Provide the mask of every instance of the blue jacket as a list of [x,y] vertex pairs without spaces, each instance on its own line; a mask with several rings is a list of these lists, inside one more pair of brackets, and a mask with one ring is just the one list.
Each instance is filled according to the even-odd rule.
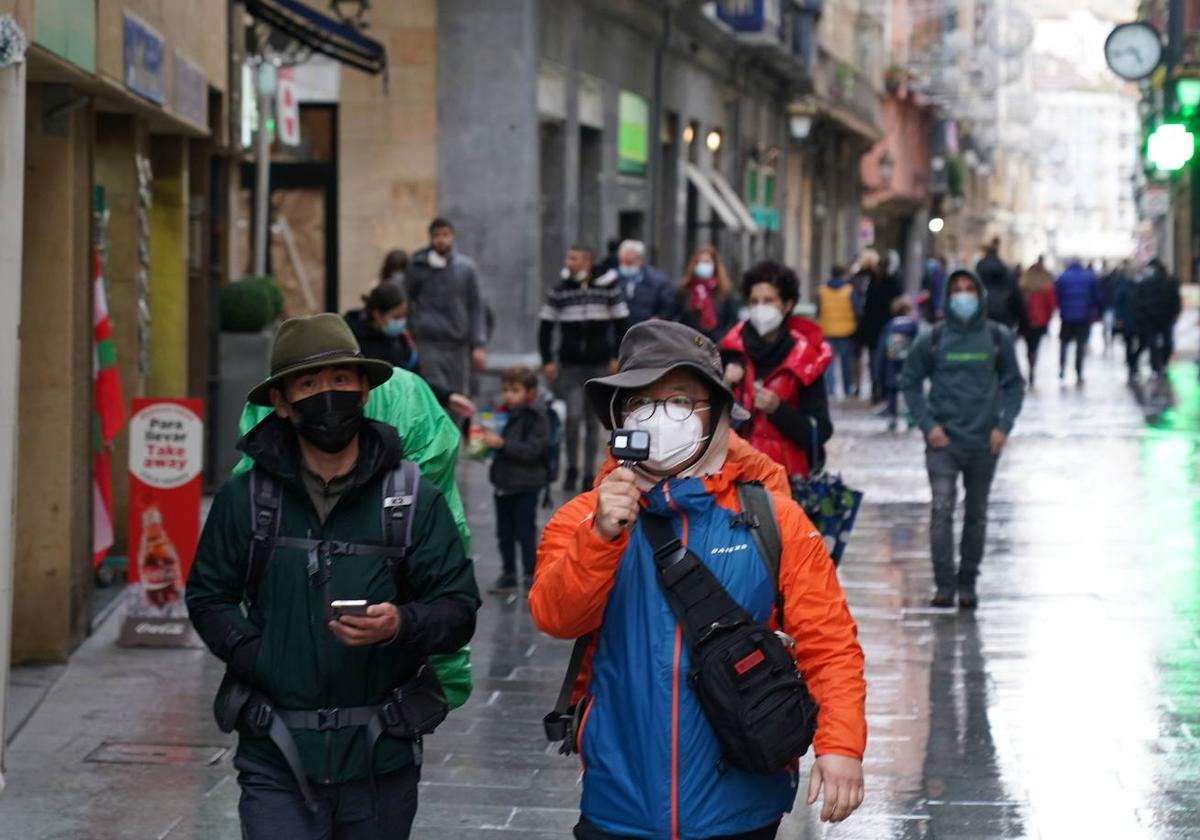
[[1103,297],[1100,283],[1092,271],[1076,263],[1070,266],[1055,283],[1055,289],[1062,322],[1067,323],[1090,323],[1098,317],[1103,308]]
[[677,298],[676,291],[666,276],[655,268],[643,265],[639,275],[633,278],[627,278],[623,275],[619,276],[618,284],[624,296],[630,311],[629,325],[633,325],[656,317],[662,319],[673,319],[677,313]]
[[[578,496],[558,511],[543,532],[530,606],[539,629],[566,639],[597,629],[586,694],[581,699],[580,757],[583,764],[582,816],[607,833],[665,840],[742,834],[773,822],[792,809],[798,782],[795,766],[766,777],[721,766],[721,747],[689,683],[690,655],[663,594],[650,547],[640,521],[613,543],[602,540],[591,528],[597,497],[594,491]],[[772,493],[781,533],[785,535],[779,581],[784,598],[783,627],[796,641],[796,660],[820,708],[814,751],[861,758],[866,736],[862,655],[836,574],[819,535],[783,489],[780,469],[743,443],[733,444],[722,471],[703,478],[674,478],[643,493],[644,509],[669,517],[676,532],[703,561],[735,599],[759,622],[771,621],[776,591],[748,528],[734,522],[737,480],[775,475]]]

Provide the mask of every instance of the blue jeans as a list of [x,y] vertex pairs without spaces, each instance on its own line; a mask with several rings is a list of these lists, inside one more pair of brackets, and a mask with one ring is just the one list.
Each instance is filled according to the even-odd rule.
[[[927,447],[926,463],[932,491],[931,521],[930,526],[931,554],[936,587],[940,591],[973,591],[983,556],[986,534],[988,498],[998,458],[988,450],[966,450],[951,445],[943,448]],[[962,474],[965,490],[964,520],[960,550],[960,564],[956,571],[953,533],[959,474]]]
[[843,394],[847,396],[857,387],[857,383],[853,382],[853,375],[852,371],[855,348],[855,340],[852,336],[844,338],[831,338],[827,340],[833,351],[834,358],[829,371],[825,377],[829,394],[833,395],[835,391],[835,382],[832,373],[834,367],[840,365]]
[[498,544],[502,560],[503,574],[515,577],[517,545],[520,546],[522,565],[527,585],[531,583],[534,572],[537,539],[536,514],[540,490],[495,494],[496,525]]

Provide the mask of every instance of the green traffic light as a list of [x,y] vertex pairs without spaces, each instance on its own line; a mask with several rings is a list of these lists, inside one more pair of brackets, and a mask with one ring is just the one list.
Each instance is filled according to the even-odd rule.
[[1182,125],[1178,123],[1164,123],[1157,128],[1149,138],[1147,144],[1147,157],[1158,171],[1178,171],[1193,158],[1195,151],[1195,136]]

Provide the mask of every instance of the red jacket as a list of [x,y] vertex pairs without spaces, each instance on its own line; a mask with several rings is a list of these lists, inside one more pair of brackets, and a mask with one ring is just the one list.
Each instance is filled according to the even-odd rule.
[[1048,287],[1037,291],[1027,292],[1026,297],[1026,307],[1027,319],[1030,326],[1037,329],[1042,329],[1048,326],[1057,307],[1057,299],[1053,287]]
[[[753,407],[755,384],[760,378],[753,361],[746,352],[742,332],[745,326],[744,321],[733,327],[720,343],[720,350],[740,354],[745,373],[741,381],[733,386],[734,398],[753,416],[736,431],[757,449],[784,467],[788,475],[798,474],[807,476],[810,468],[808,445],[799,445],[785,437],[770,421],[769,416]],[[784,360],[763,381],[763,386],[778,395],[782,403],[798,409],[802,389],[812,385],[820,378],[832,360],[832,351],[817,324],[805,318],[793,315],[786,324],[796,343]]]

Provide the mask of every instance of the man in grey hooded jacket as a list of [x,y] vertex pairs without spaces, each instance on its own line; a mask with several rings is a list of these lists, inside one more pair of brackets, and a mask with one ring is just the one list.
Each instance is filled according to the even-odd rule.
[[473,260],[454,249],[455,230],[448,220],[437,218],[429,226],[430,246],[414,254],[405,277],[405,283],[410,303],[409,330],[415,340],[423,377],[452,392],[467,395],[470,391],[471,367],[481,371],[486,364],[485,345],[487,341],[486,308],[480,292],[477,266]]
[[[936,589],[933,607],[953,607],[956,591],[961,609],[977,607],[976,580],[982,559],[986,532],[988,498],[996,464],[1022,406],[1024,383],[1016,357],[1012,333],[1002,325],[987,320],[986,291],[979,279],[969,271],[956,271],[946,283],[945,321],[919,336],[910,351],[899,381],[905,400],[927,441],[926,463],[932,489],[931,550]],[[954,559],[953,522],[959,473],[962,477],[966,494],[960,565],[956,571]],[[926,395],[925,380],[931,383]]]

